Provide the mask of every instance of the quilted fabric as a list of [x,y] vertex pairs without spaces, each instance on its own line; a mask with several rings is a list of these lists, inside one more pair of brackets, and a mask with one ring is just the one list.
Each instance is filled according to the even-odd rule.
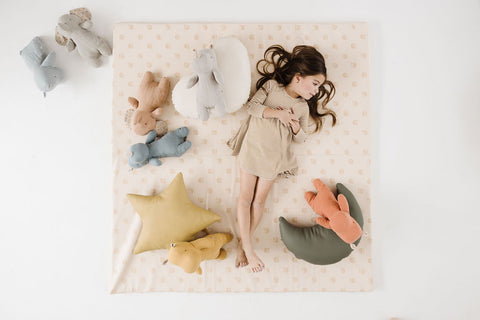
[[[114,26],[112,137],[113,174],[112,261],[110,290],[115,293],[170,291],[197,292],[275,292],[308,291],[368,291],[373,289],[371,253],[370,178],[370,113],[368,27],[367,23],[253,24],[172,24],[122,23]],[[227,256],[225,260],[202,262],[203,275],[187,274],[177,266],[161,263],[167,259],[168,250],[151,250],[135,256],[133,250],[142,227],[142,221],[125,196],[129,193],[151,195],[162,192],[178,172],[183,172],[188,196],[194,204],[218,214],[223,219],[211,225],[208,231],[232,233],[237,238],[236,207],[239,190],[238,165],[226,143],[236,132],[247,115],[243,108],[222,118],[212,118],[206,122],[185,117],[176,111],[169,96],[164,104],[165,112],[163,116],[170,131],[186,125],[190,130],[189,139],[192,143],[191,149],[180,158],[165,158],[161,167],[146,166],[131,172],[127,162],[129,145],[144,141],[144,137],[136,136],[124,124],[124,114],[129,108],[127,97],[134,95],[145,70],[151,70],[157,78],[167,75],[173,88],[182,77],[191,74],[192,48],[206,48],[213,40],[234,35],[246,46],[250,60],[251,92],[259,76],[254,67],[269,45],[279,44],[290,50],[297,44],[313,45],[325,56],[329,78],[336,86],[337,94],[329,105],[338,115],[338,124],[334,128],[327,120],[321,132],[307,136],[306,143],[294,145],[299,167],[297,177],[276,180],[266,201],[264,214],[253,240],[254,248],[266,266],[263,272],[254,275],[248,268],[235,268],[235,252],[236,238],[225,246]],[[331,189],[339,181],[349,188],[355,196],[362,211],[365,222],[363,228],[370,236],[362,238],[357,249],[346,258],[332,265],[314,265],[297,258],[288,250],[280,239],[279,224],[280,215],[296,225],[309,226],[315,224],[316,215],[304,200],[304,193],[312,188],[312,177],[321,178]]]

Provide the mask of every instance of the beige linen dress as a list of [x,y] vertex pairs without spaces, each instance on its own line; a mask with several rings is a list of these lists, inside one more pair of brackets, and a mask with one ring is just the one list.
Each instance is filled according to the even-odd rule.
[[[233,149],[233,155],[238,155],[240,168],[246,172],[267,179],[274,179],[279,175],[284,176],[295,175],[298,168],[296,158],[290,148],[292,141],[300,143],[305,141],[309,115],[308,103],[302,98],[293,98],[286,92],[285,88],[273,80],[269,80],[254,95],[246,105],[247,111],[250,115],[237,132],[227,143],[229,147]],[[299,118],[300,130],[295,136],[290,126],[285,126],[278,118],[263,118],[263,113],[266,107],[278,109],[280,107],[287,109],[293,108],[295,115]]]

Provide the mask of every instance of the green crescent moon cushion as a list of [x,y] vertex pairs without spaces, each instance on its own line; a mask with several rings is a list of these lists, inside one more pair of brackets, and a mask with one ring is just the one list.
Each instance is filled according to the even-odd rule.
[[[326,265],[335,263],[350,255],[352,251],[350,245],[339,238],[331,229],[327,229],[319,225],[308,227],[298,227],[291,225],[284,217],[279,218],[281,238],[287,248],[298,258],[317,265]],[[337,192],[344,195],[348,202],[351,217],[356,220],[362,229],[364,222],[361,210],[353,194],[341,183],[337,183]],[[360,238],[353,244],[358,245]]]

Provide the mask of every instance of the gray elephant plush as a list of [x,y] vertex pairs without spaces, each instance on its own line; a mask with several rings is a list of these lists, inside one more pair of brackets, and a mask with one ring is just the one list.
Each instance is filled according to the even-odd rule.
[[190,129],[186,127],[182,127],[164,135],[160,139],[156,140],[157,134],[155,130],[150,131],[147,135],[146,142],[144,143],[139,143],[132,145],[130,149],[131,155],[128,161],[130,167],[135,169],[142,167],[148,163],[155,166],[160,166],[162,163],[159,158],[170,157],[178,157],[184,154],[191,146],[191,141],[185,141]]
[[39,37],[35,37],[25,48],[20,51],[20,54],[29,68],[34,72],[34,80],[37,86],[43,93],[44,97],[46,96],[46,92],[53,90],[59,82],[61,82],[63,78],[63,71],[60,69],[54,66],[56,55],[54,51],[47,55],[43,42]]
[[211,49],[204,49],[199,51],[199,55],[192,62],[192,66],[195,73],[189,80],[187,84],[187,88],[191,88],[195,85],[198,84],[196,99],[199,118],[204,121],[208,120],[210,112],[215,112],[216,116],[221,117],[226,114],[226,104],[223,89],[223,78],[218,68],[217,64],[216,55],[214,49],[210,48]]
[[108,56],[112,54],[112,50],[106,40],[96,35],[89,30],[92,26],[90,11],[86,8],[71,9],[70,14],[62,15],[59,19],[55,37],[57,43],[66,47],[69,52],[77,48],[78,54],[91,65],[98,68],[101,64],[100,56]]

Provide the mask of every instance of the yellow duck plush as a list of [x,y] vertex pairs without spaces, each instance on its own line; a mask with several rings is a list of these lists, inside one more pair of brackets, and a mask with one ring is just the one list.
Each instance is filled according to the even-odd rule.
[[190,273],[196,272],[198,274],[202,274],[202,270],[200,266],[200,263],[205,260],[216,259],[222,260],[226,258],[226,251],[221,247],[229,242],[233,239],[233,235],[226,233],[216,233],[188,242],[184,242],[172,243],[168,255],[168,261],[184,269],[185,272]]

